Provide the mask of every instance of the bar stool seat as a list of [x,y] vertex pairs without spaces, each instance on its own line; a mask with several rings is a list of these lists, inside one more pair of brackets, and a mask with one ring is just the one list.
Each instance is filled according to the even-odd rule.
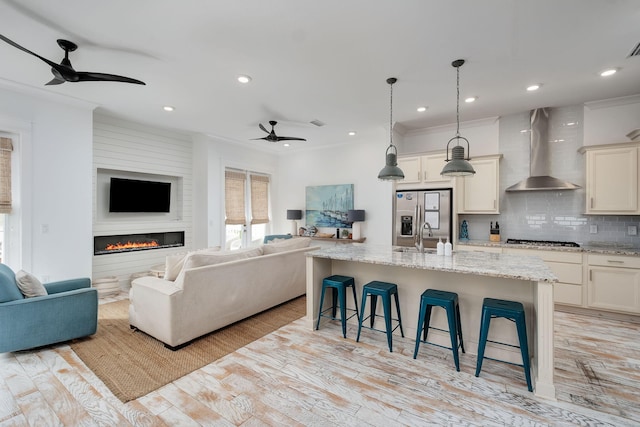
[[[372,281],[364,285],[361,302],[361,310],[359,320],[358,332],[356,341],[359,342],[361,331],[363,327],[381,332],[386,332],[388,345],[390,352],[392,352],[392,333],[399,327],[401,332],[401,336],[404,337],[402,325],[400,307],[398,297],[398,290],[396,284],[378,281]],[[385,331],[374,328],[376,312],[377,300],[379,295],[382,299],[385,323]],[[397,316],[397,320],[392,318],[391,309],[391,296],[394,296]],[[364,317],[367,296],[371,296],[370,313],[368,317]],[[362,325],[366,319],[370,320],[368,327]],[[397,321],[397,325],[392,328],[392,321]]]
[[[319,330],[320,321],[321,317],[327,317],[336,320],[337,309],[338,305],[340,309],[340,318],[342,326],[343,337],[346,338],[346,330],[347,320],[355,316],[359,318],[357,301],[355,287],[355,281],[353,277],[340,275],[333,275],[323,279],[321,296],[317,323],[315,329]],[[332,288],[332,307],[323,310],[323,306],[326,288]],[[347,308],[346,299],[346,288],[352,288],[355,309]],[[331,309],[331,315],[324,314]],[[347,311],[354,313],[347,317]]]
[[[416,359],[421,342],[432,345],[453,350],[452,351],[457,372],[460,371],[458,349],[461,348],[462,352],[465,353],[462,333],[458,296],[456,293],[432,289],[427,289],[421,296],[420,307],[415,348],[413,358]],[[427,338],[429,329],[433,329],[446,332],[446,330],[430,326],[430,322],[431,312],[433,307],[441,307],[445,310],[447,315],[451,347],[447,347],[428,341]],[[421,340],[421,332],[423,332],[423,337]]]
[[[490,298],[484,298],[483,302],[481,322],[476,371],[475,376],[479,376],[484,358],[491,360],[507,363],[523,367],[527,384],[528,390],[533,391],[531,382],[530,365],[524,308],[523,304],[513,301],[509,301]],[[496,341],[487,340],[491,318],[505,318],[515,323],[517,330],[520,345],[516,346]],[[496,359],[485,357],[484,354],[487,341],[503,345],[520,348],[523,364],[518,364]]]

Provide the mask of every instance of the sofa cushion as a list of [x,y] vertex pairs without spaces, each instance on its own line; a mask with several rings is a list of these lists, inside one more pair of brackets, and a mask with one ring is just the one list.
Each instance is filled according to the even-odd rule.
[[311,238],[307,237],[298,237],[300,238],[295,238],[276,242],[263,245],[263,251],[265,255],[283,252],[298,249],[309,247],[311,242]]
[[33,275],[23,270],[21,270],[16,273],[16,281],[19,288],[24,297],[28,298],[47,295],[47,291],[40,281]]
[[23,299],[24,297],[21,292],[17,285],[14,272],[7,266],[3,264],[0,264],[0,303]]
[[164,280],[174,281],[176,279],[183,267],[186,259],[190,254],[199,253],[207,253],[220,251],[220,246],[213,247],[202,249],[196,251],[184,252],[166,256],[165,267]]
[[184,269],[188,269],[192,268],[218,264],[237,260],[250,258],[262,255],[264,250],[260,247],[255,248],[239,249],[239,250],[208,253],[198,253],[190,254],[185,261],[184,265]]

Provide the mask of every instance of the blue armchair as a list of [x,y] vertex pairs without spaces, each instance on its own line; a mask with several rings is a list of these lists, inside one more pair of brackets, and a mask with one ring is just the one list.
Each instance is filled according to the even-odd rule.
[[0,353],[18,351],[57,343],[94,334],[97,329],[98,295],[96,289],[91,287],[90,278],[82,278],[49,283],[45,284],[48,295],[29,298],[24,298],[17,285],[14,272],[6,265],[0,263]]

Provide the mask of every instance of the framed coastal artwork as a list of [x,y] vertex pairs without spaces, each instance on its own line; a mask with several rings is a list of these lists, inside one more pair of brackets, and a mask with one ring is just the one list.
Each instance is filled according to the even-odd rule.
[[353,184],[343,184],[339,185],[306,186],[306,224],[309,226],[338,228],[351,227],[351,223],[347,223],[347,211],[352,210],[354,205],[353,188]]

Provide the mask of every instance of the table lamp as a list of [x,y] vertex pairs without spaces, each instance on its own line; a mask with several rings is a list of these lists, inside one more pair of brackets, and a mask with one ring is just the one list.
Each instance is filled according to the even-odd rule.
[[347,210],[347,222],[352,222],[352,239],[357,240],[361,239],[361,232],[360,223],[365,220],[365,210]]
[[294,237],[298,235],[298,229],[297,220],[301,219],[302,217],[302,210],[287,210],[287,218],[288,220],[292,220],[292,229],[291,233]]

